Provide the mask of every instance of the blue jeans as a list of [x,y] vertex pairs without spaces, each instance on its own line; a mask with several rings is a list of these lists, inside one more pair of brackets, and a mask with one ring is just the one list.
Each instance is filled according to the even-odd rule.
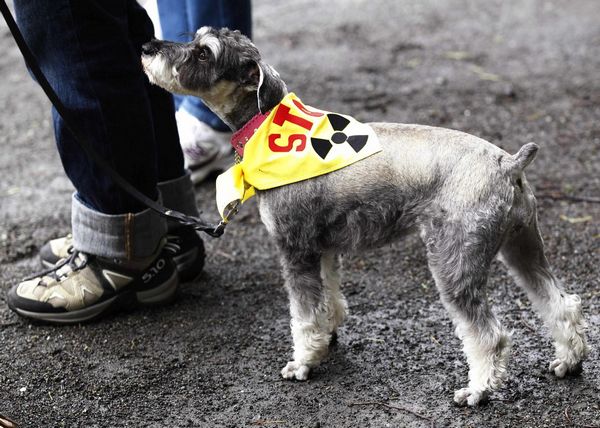
[[[252,22],[251,13],[251,0],[157,0],[159,16],[164,39],[172,41],[185,42],[192,40],[192,36],[185,32],[194,34],[200,27],[207,26],[218,28],[226,27],[234,30],[238,30],[247,37],[251,37]],[[188,96],[175,95],[176,109],[182,108],[192,115],[219,131],[230,131],[229,127],[222,122],[199,98]]]
[[[133,0],[15,0],[14,4],[19,26],[47,79],[100,155],[122,176],[140,191],[153,200],[161,199],[160,183],[168,183],[168,189],[183,185],[186,201],[166,192],[162,201],[190,214],[197,213],[193,193],[189,192],[189,177],[185,174],[174,114],[174,102],[171,94],[156,86],[150,85],[141,67],[140,55],[141,45],[153,37],[154,28],[146,12]],[[119,188],[96,165],[76,141],[64,122],[53,109],[53,118],[56,141],[65,172],[77,190],[74,196],[72,222],[75,247],[79,250],[108,257],[119,257],[126,254],[138,257],[152,254],[158,242],[167,229],[166,222]],[[127,243],[136,251],[123,251],[123,237],[127,234]]]

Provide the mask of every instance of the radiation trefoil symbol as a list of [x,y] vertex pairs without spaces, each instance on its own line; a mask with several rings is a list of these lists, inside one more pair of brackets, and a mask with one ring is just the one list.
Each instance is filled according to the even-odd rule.
[[327,117],[334,131],[335,131],[331,137],[330,140],[318,138],[311,138],[312,147],[319,156],[324,160],[330,151],[334,144],[342,144],[347,142],[354,151],[358,153],[366,144],[368,140],[368,135],[353,135],[348,137],[343,131],[350,124],[350,120],[342,116],[335,114],[327,114]]

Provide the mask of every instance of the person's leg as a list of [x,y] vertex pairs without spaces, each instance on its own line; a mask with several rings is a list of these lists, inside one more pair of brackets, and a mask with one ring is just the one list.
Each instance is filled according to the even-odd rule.
[[[16,1],[15,6],[20,26],[28,42],[34,51],[46,76],[98,152],[129,182],[149,197],[159,199],[157,183],[170,182],[169,202],[189,214],[197,215],[188,180],[181,179],[181,188],[173,189],[173,182],[184,176],[183,159],[178,139],[172,97],[165,90],[149,84],[142,71],[139,58],[140,46],[153,36],[153,27],[144,10],[132,1],[119,2],[81,1],[71,5],[66,1],[60,1],[52,6],[43,1],[25,2]],[[133,254],[143,256],[153,252],[152,241],[155,247],[166,231],[164,221],[122,190],[103,174],[78,144],[60,117],[53,111],[57,144],[65,170],[78,191],[73,200],[75,241],[79,250],[112,257],[124,256],[123,243],[115,234],[122,235],[125,219],[124,214],[132,213],[141,230],[133,239],[142,239]],[[108,232],[106,239],[98,235],[100,230],[106,231],[105,221],[118,222],[115,233]],[[97,212],[105,215],[87,220]],[[176,196],[180,194],[187,195],[180,202]],[[82,221],[81,232],[76,233]],[[52,20],[42,20],[51,15]]]
[[[172,96],[162,89],[150,84],[142,73],[139,58],[140,46],[153,36],[153,27],[145,12],[136,2],[126,1],[105,10],[102,2],[77,3],[71,11],[67,2],[57,4],[56,10],[44,2],[30,3],[16,1],[15,5],[20,25],[51,83],[96,147],[132,184],[152,197],[157,198],[157,186],[166,206],[189,215],[198,216],[190,174],[183,170],[183,158],[178,138]],[[73,222],[76,248],[81,251],[108,257],[132,257],[150,254],[166,231],[164,221],[122,191],[100,172],[73,138],[60,117],[55,114],[56,137],[66,171],[79,192],[73,199]],[[74,243],[72,234],[49,242],[41,248],[40,256],[45,267],[49,268],[69,255],[68,251]],[[181,272],[185,278],[195,277],[202,267],[202,242],[192,229],[185,234],[176,233],[185,237],[183,253],[198,253],[199,264],[188,272]],[[50,7],[49,13],[53,18],[46,28],[39,22],[45,7]],[[98,11],[93,17],[89,28],[85,12]],[[113,39],[119,39],[120,51],[112,51]],[[129,163],[115,165],[114,157]],[[180,225],[168,224],[169,231]],[[111,48],[106,51],[104,38]],[[120,70],[124,70],[123,79],[119,77]],[[148,173],[153,177],[148,185]],[[129,209],[134,215],[124,215]],[[127,240],[132,248],[127,251]]]
[[[15,1],[15,9],[19,25],[42,70],[64,104],[96,150],[119,174],[148,197],[157,200],[159,196],[157,185],[157,157],[151,109],[144,76],[139,61],[139,53],[129,36],[128,19],[129,2],[107,2],[88,0],[73,2],[62,0],[52,2],[38,1]],[[77,190],[73,200],[73,217],[74,239],[79,250],[110,257],[145,256],[153,253],[160,239],[166,232],[166,223],[157,215],[146,210],[143,205],[123,191],[97,167],[91,158],[78,144],[62,119],[53,109],[56,141],[65,171]],[[125,227],[132,233],[136,246],[127,252],[123,238]],[[149,18],[144,24],[148,39],[152,38],[153,28]],[[172,137],[177,142],[177,133]]]
[[[149,88],[140,64],[140,45],[153,36],[153,25],[132,0],[122,2],[83,0],[76,2],[58,0],[53,2],[42,1],[14,2],[21,29],[50,83],[101,156],[122,176],[150,198],[159,199],[158,181],[170,182],[175,188],[185,175],[173,115],[172,97],[157,88]],[[54,113],[56,139],[65,171],[77,189],[73,199],[72,223],[74,248],[66,259],[50,270],[25,279],[10,290],[8,297],[9,306],[21,315],[42,320],[67,323],[83,321],[97,316],[122,301],[153,305],[170,301],[177,287],[178,277],[172,257],[177,248],[164,237],[167,230],[166,221],[121,190],[102,173],[74,139],[63,120]],[[164,116],[172,118],[163,122],[153,121]],[[157,144],[155,136],[160,136],[162,144]]]

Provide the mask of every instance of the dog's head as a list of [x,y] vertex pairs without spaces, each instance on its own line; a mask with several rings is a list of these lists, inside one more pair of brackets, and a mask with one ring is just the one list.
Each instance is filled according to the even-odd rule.
[[182,43],[154,40],[142,46],[142,61],[143,67],[151,82],[173,93],[198,97],[231,127],[237,129],[258,112],[264,113],[278,104],[287,92],[285,84],[275,70],[261,59],[259,52],[252,42],[238,31],[232,31],[226,28],[217,30],[210,27],[202,27],[196,33],[192,42]]

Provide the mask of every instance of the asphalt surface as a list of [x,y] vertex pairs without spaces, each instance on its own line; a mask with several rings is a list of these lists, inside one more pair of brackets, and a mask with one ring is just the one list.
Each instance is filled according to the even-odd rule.
[[[550,335],[501,264],[495,262],[489,284],[489,299],[500,320],[515,332],[507,385],[478,408],[458,408],[452,404],[453,391],[466,385],[468,368],[449,318],[442,307],[426,263],[424,246],[416,236],[367,254],[345,255],[343,285],[351,311],[329,356],[305,383],[284,381],[279,373],[291,356],[288,307],[274,248],[269,242],[254,201],[247,203],[221,240],[205,239],[208,252],[206,270],[198,282],[181,285],[178,301],[166,308],[119,313],[86,325],[59,327],[31,323],[11,313],[5,302],[6,292],[22,277],[40,269],[37,251],[47,240],[69,233],[71,185],[62,171],[54,145],[48,100],[30,79],[5,24],[0,22],[0,371],[0,412],[26,427],[236,427],[254,424],[288,427],[425,427],[531,427],[600,426],[600,279],[600,204],[577,199],[600,198],[600,8],[594,0],[496,0],[481,2],[463,0],[406,2],[346,0],[284,2],[260,0],[254,2],[255,44],[307,105],[354,115],[358,120],[414,123],[442,126],[475,134],[513,153],[530,140],[541,146],[536,160],[527,169],[528,180],[539,196],[539,218],[550,264],[569,289],[581,296],[589,325],[588,338],[592,351],[581,376],[557,379],[546,369],[554,354]],[[197,187],[198,203],[208,219],[217,220],[213,181]],[[378,402],[408,409],[430,420],[401,410],[377,405],[348,406],[360,402]]]

